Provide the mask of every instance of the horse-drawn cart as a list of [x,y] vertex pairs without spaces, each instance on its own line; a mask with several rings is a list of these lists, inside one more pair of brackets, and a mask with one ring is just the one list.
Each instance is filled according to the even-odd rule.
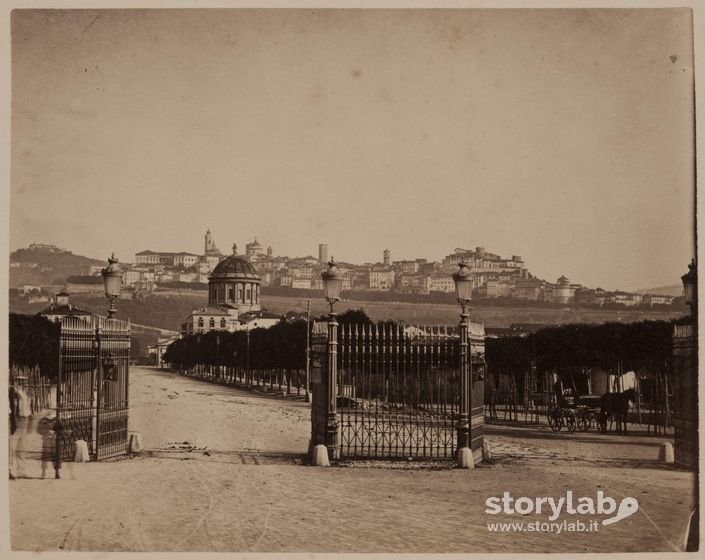
[[549,406],[547,412],[547,418],[550,428],[554,431],[559,431],[564,427],[570,432],[575,432],[576,429],[582,432],[588,431],[593,425],[597,427],[599,424],[600,413],[601,409],[599,396],[591,395],[576,396],[564,395],[555,403]]

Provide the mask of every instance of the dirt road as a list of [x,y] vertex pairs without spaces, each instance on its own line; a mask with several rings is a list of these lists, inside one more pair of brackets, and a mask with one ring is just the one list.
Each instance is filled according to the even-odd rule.
[[[657,464],[658,438],[585,434],[571,439],[540,429],[487,428],[496,462],[473,470],[401,468],[313,467],[303,465],[310,429],[308,404],[290,399],[265,397],[232,388],[222,387],[148,368],[131,369],[131,429],[142,433],[146,451],[141,457],[102,463],[67,464],[61,480],[18,479],[10,483],[12,547],[16,550],[300,552],[428,552],[671,551],[679,549],[691,503],[692,474]],[[599,489],[618,500],[627,495],[639,499],[638,513],[592,533],[490,532],[486,524],[499,521],[544,521],[545,515],[489,515],[484,511],[486,498],[509,492],[515,497],[564,496],[569,489],[576,496],[594,496]],[[32,471],[29,458],[24,467]]]

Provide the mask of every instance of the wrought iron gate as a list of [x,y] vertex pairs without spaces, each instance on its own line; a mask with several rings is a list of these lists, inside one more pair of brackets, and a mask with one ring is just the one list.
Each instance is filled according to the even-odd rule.
[[77,440],[86,440],[92,459],[98,460],[126,453],[128,449],[128,402],[130,335],[130,322],[93,316],[88,320],[69,316],[61,321],[60,356],[57,398],[57,449],[60,460],[72,460],[74,455],[74,445]]
[[[390,324],[386,325],[341,325],[338,340],[337,404],[340,457],[399,458],[454,458],[458,445],[458,424],[460,409],[460,335],[458,327],[435,326],[423,327]],[[484,331],[481,325],[472,324],[469,335],[469,366],[474,373],[471,377],[471,449],[481,457],[484,389],[482,382],[483,375]]]
[[697,469],[699,456],[698,393],[698,363],[697,330],[693,324],[674,325],[673,340],[673,352],[674,414],[673,424],[675,428],[674,451],[676,464],[692,469]]

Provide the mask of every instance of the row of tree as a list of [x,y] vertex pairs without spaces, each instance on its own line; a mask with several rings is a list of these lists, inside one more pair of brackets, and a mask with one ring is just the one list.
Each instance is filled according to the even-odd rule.
[[[283,321],[267,329],[259,328],[248,331],[239,331],[231,333],[213,331],[206,333],[187,336],[177,340],[168,347],[163,357],[164,361],[185,370],[198,364],[203,365],[235,367],[263,370],[272,369],[305,369],[306,363],[307,321],[298,319],[288,321]],[[340,323],[372,323],[363,310],[349,310],[337,317]]]
[[9,322],[9,360],[11,365],[32,368],[38,366],[42,376],[55,381],[58,375],[60,328],[58,324],[52,322],[41,316],[10,313]]
[[572,324],[542,329],[526,337],[512,337],[486,340],[486,361],[491,372],[519,375],[534,366],[537,371],[574,371],[586,367],[597,367],[607,370],[615,368],[620,362],[624,371],[646,369],[656,372],[664,372],[672,353],[673,321],[644,321],[636,323],[607,323],[598,325]]
[[[526,337],[512,337],[486,340],[486,359],[490,373],[522,374],[534,366],[539,371],[576,371],[586,367],[614,368],[620,362],[624,371],[646,369],[657,372],[666,371],[672,352],[671,341],[673,322],[659,321],[645,321],[631,324],[611,323],[596,325],[573,324],[543,329]],[[218,365],[255,369],[305,369],[307,328],[306,320],[298,320],[284,321],[268,329],[257,329],[232,333],[218,332],[188,336],[176,341],[168,348],[164,358],[167,362],[187,368],[197,364]],[[40,316],[23,315],[11,313],[9,328],[9,358],[11,364],[30,367],[39,366],[43,376],[56,379],[58,366],[60,326]],[[340,323],[372,324],[370,318],[361,310],[349,310],[337,317]]]
[[[546,328],[525,337],[511,337],[485,340],[486,361],[490,372],[519,375],[535,367],[537,371],[578,371],[587,367],[597,367],[607,370],[615,368],[619,363],[625,371],[647,369],[656,372],[665,372],[672,354],[672,338],[673,322],[661,321],[644,321],[630,324],[610,323],[597,325],[573,324]],[[284,321],[269,329],[256,329],[249,332],[211,333],[186,337],[177,341],[170,346],[165,356],[167,362],[188,367],[198,364],[238,366],[256,369],[297,369],[305,367],[306,343],[306,321],[297,319],[292,321]],[[338,317],[339,323],[372,324],[363,310],[350,310]]]

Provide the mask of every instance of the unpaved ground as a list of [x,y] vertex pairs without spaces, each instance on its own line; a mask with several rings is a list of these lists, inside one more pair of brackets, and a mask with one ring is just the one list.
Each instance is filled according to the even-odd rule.
[[[61,480],[28,478],[10,482],[12,548],[18,550],[137,551],[326,552],[414,552],[671,551],[679,549],[691,504],[692,474],[657,464],[659,439],[636,435],[627,437],[596,434],[553,434],[545,428],[522,429],[492,426],[487,431],[497,460],[468,472],[454,469],[314,467],[302,465],[310,430],[308,405],[300,401],[256,395],[240,390],[213,385],[148,368],[133,368],[131,380],[131,429],[141,432],[147,451],[141,457],[97,464],[66,464]],[[521,520],[515,515],[487,515],[484,500],[507,491],[516,497],[561,496],[571,489],[575,496],[594,496],[599,489],[616,499],[631,495],[639,500],[639,512],[596,533],[488,532],[487,522]],[[26,476],[42,476],[38,461],[28,457],[23,462]],[[36,442],[28,435],[21,446],[26,453]],[[545,516],[524,515],[522,521],[545,520]]]

